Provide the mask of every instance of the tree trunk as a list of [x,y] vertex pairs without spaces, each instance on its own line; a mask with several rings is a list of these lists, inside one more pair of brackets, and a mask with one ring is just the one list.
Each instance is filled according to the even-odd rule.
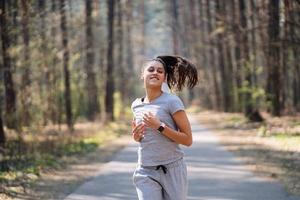
[[[224,44],[223,46],[224,38],[224,31],[217,34],[217,41],[216,39],[217,45],[219,64],[219,66],[221,78],[222,92],[222,110],[226,112],[228,112],[230,107],[230,98],[229,93],[230,93],[228,84],[226,68],[225,64],[224,51]],[[216,9],[216,25],[217,25],[216,29],[225,29],[224,20],[224,7],[223,3],[221,4],[219,0],[216,0],[216,5],[215,3]]]
[[[214,45],[214,40],[211,36],[208,43],[208,47],[209,57],[210,59],[208,63],[209,63],[209,65],[212,69],[213,86],[214,92],[215,100],[213,104],[215,109],[218,110],[220,110],[221,98],[219,87],[219,85],[217,75],[218,74],[217,71],[216,67],[215,60],[216,59],[213,47]],[[206,16],[207,14],[207,31],[209,35],[211,35],[213,30],[212,27],[211,13],[210,0],[206,0],[207,9],[206,12],[207,10]]]
[[[125,45],[127,54],[126,55],[126,63],[128,72],[132,73],[131,74],[130,76],[135,77],[136,74],[135,74],[133,58],[134,58],[133,51],[132,39],[133,19],[132,13],[133,11],[133,5],[131,0],[127,0],[126,3],[126,19],[127,23],[126,24]],[[131,97],[135,96],[135,92],[131,89],[134,88],[134,82],[132,78],[128,76],[129,79],[126,81],[125,86],[126,84],[126,89],[128,92],[128,96]]]
[[291,34],[290,33],[291,39],[292,48],[293,56],[293,81],[292,85],[293,91],[293,106],[299,113],[300,109],[300,60],[299,58],[300,50],[299,46],[296,41],[300,39],[299,34],[297,34],[297,30],[296,27],[300,25],[299,23],[300,15],[299,16],[300,5],[295,2],[291,2],[289,1],[291,4],[291,12],[289,12],[290,16],[290,22],[291,26],[290,30]]
[[[2,108],[0,105],[0,156],[1,154],[1,147],[4,147],[6,140],[6,139],[3,122],[2,117]],[[0,65],[0,69],[2,68]]]
[[[241,30],[239,26],[240,22],[239,21],[239,14],[238,10],[240,10],[237,8],[235,0],[231,0],[230,3],[231,8],[232,6],[232,12],[233,26],[232,26],[234,31],[233,35],[234,39],[234,55],[236,66],[235,64],[234,76],[235,84],[237,88],[236,89],[236,90],[240,90],[242,87],[242,73],[241,54],[241,50],[240,46],[241,40]],[[242,104],[243,100],[241,92],[238,92],[236,96],[236,100],[237,104],[235,107],[235,110],[238,111],[242,112]]]
[[96,76],[94,70],[94,50],[93,43],[94,39],[92,27],[93,25],[93,20],[92,15],[93,9],[92,4],[92,0],[87,0],[85,1],[86,5],[86,58],[85,67],[87,78],[86,76],[87,83],[86,81],[87,97],[87,101],[88,105],[87,116],[89,120],[94,120],[97,113],[99,112],[98,95],[97,93],[98,91],[96,83]]
[[280,116],[281,112],[281,93],[282,91],[281,86],[280,63],[280,53],[279,30],[279,0],[269,0],[269,23],[268,28],[269,42],[268,57],[269,61],[268,63],[267,86],[267,90],[268,94],[272,96],[271,98],[272,108],[272,114],[276,116]]
[[39,31],[41,39],[41,43],[39,47],[42,55],[41,60],[42,60],[41,65],[42,70],[42,74],[41,75],[45,79],[41,81],[40,90],[40,94],[42,101],[44,101],[46,105],[44,110],[42,110],[43,114],[43,124],[45,125],[47,124],[50,117],[49,117],[51,113],[51,91],[50,93],[52,86],[51,87],[50,77],[51,75],[50,66],[48,66],[47,55],[49,52],[46,37],[46,11],[45,7],[46,5],[44,0],[38,0],[38,7],[39,17],[41,21],[40,23],[40,27]]
[[65,0],[60,0],[60,24],[62,36],[63,56],[63,61],[64,81],[65,91],[64,95],[65,99],[66,119],[69,130],[73,130],[72,108],[71,99],[70,81],[69,62],[69,57],[68,38],[67,19],[66,15],[65,6],[66,3]]
[[[0,16],[0,24],[1,26],[0,30],[2,46],[2,52],[3,64],[5,59],[5,51],[7,55],[7,51],[6,49],[7,47],[2,43],[5,43],[5,35],[8,36],[7,34],[6,21],[6,16],[5,1],[1,1],[0,4],[0,11],[1,9]],[[0,149],[2,146],[3,148],[6,141],[5,133],[4,131],[2,117],[2,105],[0,105]],[[1,62],[0,65],[0,76],[2,79],[2,72],[5,71],[6,71]],[[6,89],[6,84],[4,79],[4,86]],[[2,87],[0,87],[0,91],[2,94]],[[3,36],[4,34],[4,38],[3,40]],[[0,154],[1,156],[1,152],[0,150]],[[6,42],[8,42],[7,40]],[[0,103],[2,103],[1,101]],[[6,48],[3,48],[4,47]],[[4,75],[5,77],[5,74]]]
[[21,103],[23,111],[22,114],[22,121],[25,126],[29,126],[30,125],[31,117],[30,113],[31,101],[31,93],[30,89],[31,85],[30,74],[30,49],[29,45],[30,41],[29,28],[29,7],[30,5],[28,0],[21,0],[22,10],[23,8],[22,19],[22,28],[24,48],[23,53],[24,51],[23,72],[22,76],[21,95]]
[[[253,86],[256,88],[258,88],[258,75],[259,77],[258,70],[257,56],[258,54],[257,41],[256,28],[258,23],[256,21],[258,14],[258,9],[256,4],[257,4],[255,0],[251,0],[250,2],[251,18],[250,16],[251,26],[251,35],[252,57],[251,62],[253,66],[252,81]],[[259,103],[259,101],[261,100],[257,99],[255,101],[256,108]]]
[[178,30],[180,33],[180,51],[179,53],[183,55],[185,57],[190,57],[191,55],[191,49],[189,48],[190,44],[190,38],[191,30],[189,16],[190,11],[187,7],[186,1],[182,0],[178,0],[179,2],[179,15],[182,16],[182,20],[179,21],[179,30]]
[[175,54],[179,54],[179,49],[178,30],[179,26],[178,15],[178,0],[172,0],[171,3],[171,10],[172,16],[171,20],[172,26],[172,31],[173,47],[173,53]]
[[198,48],[197,54],[199,58],[198,60],[202,60],[201,61],[197,63],[203,68],[203,72],[204,72],[202,79],[203,79],[208,83],[204,85],[201,85],[202,89],[202,90],[199,91],[200,95],[208,109],[212,109],[215,107],[213,106],[214,98],[213,94],[211,91],[213,84],[211,80],[211,75],[210,71],[211,67],[208,65],[209,55],[207,51],[208,42],[207,25],[207,20],[205,17],[205,5],[204,0],[200,0],[198,1],[199,15],[199,19],[198,30],[200,34],[200,38],[201,42]]
[[1,13],[0,14],[1,35],[2,45],[2,56],[3,64],[2,69],[4,78],[5,96],[5,109],[6,113],[5,118],[6,126],[9,128],[16,128],[17,126],[16,115],[16,98],[12,73],[11,61],[11,57],[9,53],[10,44],[10,40],[8,31],[7,14],[5,5],[5,1],[1,1],[0,6]]
[[108,8],[108,39],[107,60],[107,67],[106,86],[105,103],[106,119],[109,120],[114,121],[114,92],[115,88],[114,69],[114,65],[113,61],[114,55],[113,56],[114,44],[114,40],[113,42],[114,34],[114,29],[113,25],[114,19],[114,7],[115,1],[113,0],[107,0]]
[[246,87],[248,91],[247,90],[244,94],[244,113],[247,118],[251,121],[262,121],[263,119],[260,114],[257,108],[255,110],[254,107],[255,102],[252,97],[253,89],[253,78],[252,80],[253,74],[253,68],[251,64],[250,57],[248,33],[247,31],[248,27],[247,22],[247,13],[246,2],[243,0],[239,0],[240,18],[240,23],[242,31],[242,42],[240,43],[242,51],[242,59],[243,69],[245,76],[246,85],[243,86]]
[[292,90],[289,89],[293,87],[292,86],[291,82],[293,78],[293,74],[291,77],[292,68],[288,66],[290,65],[289,60],[290,45],[288,43],[291,34],[290,31],[288,23],[290,20],[289,16],[290,17],[289,13],[291,12],[290,7],[290,2],[286,0],[284,0],[284,18],[285,18],[283,26],[283,34],[281,43],[281,47],[282,49],[281,54],[282,78],[283,82],[282,93],[282,108],[285,110],[291,111],[292,109],[292,104],[291,99],[292,101],[291,94]]
[[129,97],[128,92],[129,89],[127,84],[128,80],[128,71],[124,64],[124,52],[123,54],[124,48],[124,34],[123,29],[124,31],[123,20],[123,15],[124,11],[121,0],[117,0],[116,4],[117,8],[117,25],[116,44],[118,45],[117,58],[117,63],[116,65],[120,74],[122,74],[121,76],[117,76],[117,87],[120,92],[120,99],[122,99],[121,112],[124,113],[125,111],[125,105],[127,105]]
[[225,22],[224,24],[226,28],[225,29],[224,33],[225,37],[224,44],[224,52],[226,64],[226,78],[228,89],[227,93],[228,97],[229,105],[228,112],[232,112],[236,111],[235,107],[237,103],[234,98],[236,92],[235,87],[233,63],[232,51],[231,50],[233,46],[233,41],[232,43],[230,28],[232,28],[232,24],[233,20],[229,14],[230,13],[232,12],[234,8],[227,4],[224,5],[224,18]]
[[[249,55],[249,47],[248,43],[249,43],[248,39],[247,26],[247,17],[246,15],[247,11],[246,4],[244,0],[239,0],[240,18],[240,24],[242,32],[241,31],[242,42],[240,43],[242,51],[242,63],[243,69],[245,76],[245,80],[247,84],[246,87],[251,90],[253,87],[252,83],[251,70]],[[253,104],[251,96],[251,92],[246,92],[244,95],[244,112],[245,116],[249,118],[250,117],[252,112],[253,112]]]

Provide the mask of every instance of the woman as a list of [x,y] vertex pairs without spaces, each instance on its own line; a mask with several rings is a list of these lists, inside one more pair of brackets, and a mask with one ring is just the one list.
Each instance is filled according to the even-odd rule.
[[138,155],[138,165],[134,173],[133,178],[134,184],[136,188],[139,200],[185,200],[187,196],[187,170],[183,158],[184,154],[178,144],[189,146],[192,144],[192,134],[190,124],[184,109],[183,103],[176,95],[164,92],[160,89],[165,79],[171,89],[174,87],[180,91],[186,83],[189,88],[193,88],[197,83],[198,79],[196,67],[191,63],[185,59],[179,56],[158,56],[158,57],[146,63],[143,69],[142,78],[144,83],[145,93],[145,97],[136,99],[131,106],[134,116],[132,134],[135,141],[139,142]]

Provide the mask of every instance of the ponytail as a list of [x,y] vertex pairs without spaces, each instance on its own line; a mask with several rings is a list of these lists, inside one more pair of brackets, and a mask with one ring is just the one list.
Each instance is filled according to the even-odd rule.
[[159,62],[162,63],[165,69],[166,74],[167,78],[167,83],[170,88],[176,87],[177,91],[181,91],[186,84],[188,88],[192,89],[198,82],[198,75],[197,71],[196,66],[187,60],[179,56],[171,56],[165,55],[167,56],[157,56],[154,60]]

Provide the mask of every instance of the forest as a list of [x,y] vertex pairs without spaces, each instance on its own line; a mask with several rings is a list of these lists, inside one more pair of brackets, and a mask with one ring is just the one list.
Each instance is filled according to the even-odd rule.
[[[141,67],[145,61],[160,55],[180,55],[192,61],[198,68],[200,83],[193,89],[178,93],[186,105],[220,112],[241,113],[251,122],[264,122],[262,111],[276,117],[300,115],[300,0],[294,0],[151,0],[8,0],[0,0],[0,7],[0,138],[0,174],[29,167],[33,163],[48,163],[57,156],[82,150],[81,148],[94,149],[96,144],[76,140],[76,125],[91,123],[101,124],[102,129],[107,126],[114,127],[115,132],[124,132],[130,125],[130,105],[133,100],[142,95],[142,83],[140,79]],[[24,165],[24,160],[31,164]],[[114,123],[121,124],[118,128]]]

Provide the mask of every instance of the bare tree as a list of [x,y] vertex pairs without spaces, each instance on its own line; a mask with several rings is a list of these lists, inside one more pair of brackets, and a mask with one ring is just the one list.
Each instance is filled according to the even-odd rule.
[[[121,0],[117,0],[116,3],[117,22],[116,29],[116,42],[117,50],[116,54],[117,59],[116,60],[116,68],[119,73],[121,76],[116,77],[116,80],[117,88],[120,92],[121,96],[120,98],[125,101],[123,103],[125,106],[127,103],[126,99],[128,99],[128,83],[127,85],[128,79],[128,75],[127,77],[128,72],[128,68],[124,63],[124,27],[125,27],[123,23],[124,16],[123,14],[125,10]],[[122,106],[122,113],[124,110],[124,106]]]
[[179,54],[179,35],[178,30],[179,26],[178,11],[178,0],[171,0],[171,10],[172,16],[171,20],[172,26],[171,25],[172,29],[173,49],[173,53],[175,54]]
[[60,0],[60,24],[62,36],[63,54],[63,64],[64,78],[65,94],[64,92],[65,102],[66,116],[67,124],[70,130],[73,130],[72,108],[71,99],[70,80],[69,63],[69,55],[68,38],[67,19],[66,14],[66,10],[65,8],[66,4],[65,0]]
[[291,4],[291,12],[289,12],[290,17],[290,21],[289,23],[291,27],[290,29],[291,35],[290,33],[291,39],[290,44],[292,44],[293,60],[294,58],[293,67],[293,71],[294,73],[292,86],[293,90],[293,103],[294,109],[295,107],[297,111],[300,111],[300,60],[299,56],[300,52],[299,41],[300,41],[299,32],[300,22],[299,24],[300,16],[299,14],[300,10],[300,3],[295,1],[289,1]]
[[113,52],[114,48],[114,28],[113,24],[114,20],[114,12],[115,0],[107,0],[108,10],[108,36],[107,63],[107,72],[106,87],[105,102],[106,120],[114,120],[114,97],[113,97],[115,89],[114,67],[114,63],[113,60],[114,56]]
[[21,22],[22,26],[22,35],[24,46],[24,51],[23,71],[22,77],[21,92],[21,103],[23,112],[22,119],[24,125],[29,126],[31,121],[30,108],[32,103],[31,94],[30,87],[31,89],[30,70],[30,46],[29,22],[30,2],[27,0],[21,0],[22,10],[22,18]]
[[211,74],[212,72],[213,86],[213,92],[215,97],[214,108],[218,110],[222,109],[221,108],[220,105],[221,101],[221,97],[220,92],[218,80],[218,74],[215,61],[216,57],[214,50],[214,43],[215,45],[214,39],[212,36],[213,27],[211,13],[211,1],[207,0],[206,0],[207,10],[206,8],[207,24],[207,34],[210,35],[208,43],[209,61],[209,65],[212,69]]
[[268,55],[267,78],[267,91],[269,95],[270,93],[270,99],[272,103],[272,114],[278,117],[281,113],[281,91],[282,93],[281,86],[281,78],[280,71],[281,73],[280,66],[280,48],[279,35],[280,31],[279,22],[279,0],[269,0],[269,23],[268,27],[269,43]]
[[9,128],[15,128],[17,127],[16,118],[16,96],[14,86],[12,71],[11,62],[11,57],[9,53],[10,44],[10,40],[8,30],[8,28],[6,6],[6,1],[1,1],[0,6],[1,13],[0,14],[1,35],[2,45],[2,55],[3,63],[1,73],[3,72],[4,79],[5,95],[5,105],[6,105],[5,109],[6,113],[5,117],[6,125]]
[[92,0],[87,0],[85,1],[86,11],[86,25],[85,23],[86,29],[86,54],[85,69],[87,77],[86,78],[87,100],[87,115],[88,119],[93,120],[94,120],[95,116],[99,111],[98,96],[97,92],[96,77],[94,70],[94,52],[93,43],[94,39],[93,32],[92,26],[93,28],[93,16],[92,18],[93,9]]
[[[221,83],[222,89],[222,102],[223,110],[228,113],[230,106],[230,94],[228,90],[229,88],[228,84],[229,82],[227,79],[227,75],[225,62],[224,47],[223,40],[224,42],[224,31],[220,31],[217,35],[216,45],[217,45],[219,64],[219,68],[221,76],[220,76],[222,84]],[[216,0],[216,5],[215,3],[216,9],[216,28],[221,30],[225,28],[224,19],[225,15],[225,11],[224,4],[222,3],[218,0]]]
[[[2,116],[2,109],[0,105],[0,148],[2,145],[3,147],[6,141],[5,131],[4,130]],[[1,153],[1,148],[0,151]]]

